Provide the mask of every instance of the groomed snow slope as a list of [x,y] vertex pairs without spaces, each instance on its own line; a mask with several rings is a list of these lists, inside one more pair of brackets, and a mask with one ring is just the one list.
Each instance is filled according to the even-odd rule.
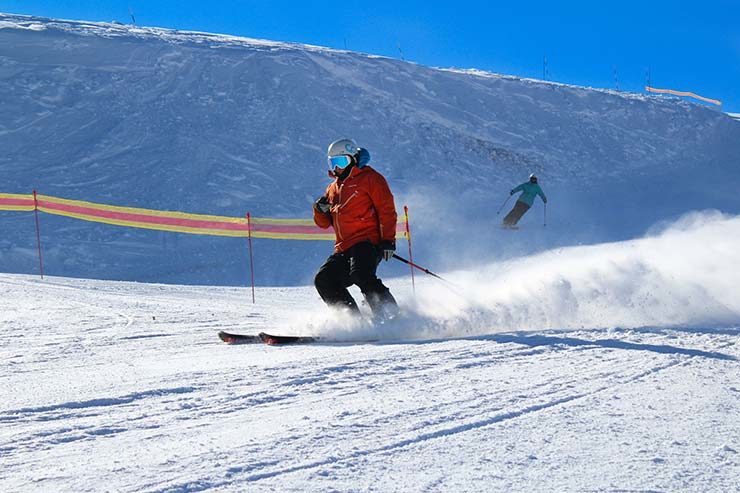
[[[260,305],[247,305],[248,290],[127,284],[52,279],[44,283],[22,276],[2,276],[4,319],[13,314],[13,323],[4,323],[0,335],[3,364],[0,445],[3,461],[0,485],[3,491],[507,491],[736,491],[740,486],[740,402],[738,329],[660,328],[511,332],[461,340],[274,348],[263,346],[223,346],[215,337],[216,329],[267,330],[288,302],[307,309],[316,302],[303,288],[259,289]],[[26,300],[31,296],[46,315],[41,321]]]
[[[419,281],[417,305],[405,280],[391,283],[407,311],[406,320],[380,330],[337,328],[340,320],[326,311],[311,288],[258,288],[253,306],[248,289],[162,285],[2,275],[0,346],[2,399],[0,403],[1,490],[6,491],[462,491],[737,491],[740,487],[740,301],[734,288],[740,263],[740,218],[711,215],[691,216],[653,236],[634,241],[547,252],[535,258],[489,266],[476,273],[448,273],[451,280],[480,294],[464,304],[430,277]],[[345,342],[283,347],[223,345],[216,337],[216,332],[304,331]],[[369,337],[384,339],[370,344],[345,341]]]

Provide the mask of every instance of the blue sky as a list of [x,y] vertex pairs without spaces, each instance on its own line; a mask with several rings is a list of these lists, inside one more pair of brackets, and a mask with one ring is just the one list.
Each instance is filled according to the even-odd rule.
[[204,31],[348,49],[400,58],[399,45],[405,59],[431,66],[475,68],[513,75],[542,78],[544,56],[547,60],[548,79],[564,83],[613,88],[642,92],[649,67],[654,87],[691,91],[723,102],[724,111],[740,112],[740,0],[709,0],[702,2],[624,0],[620,2],[533,0],[527,2],[427,1],[335,1],[225,0],[221,1],[153,0],[42,0],[0,1],[1,12],[83,20],[130,22],[129,7],[140,25]]

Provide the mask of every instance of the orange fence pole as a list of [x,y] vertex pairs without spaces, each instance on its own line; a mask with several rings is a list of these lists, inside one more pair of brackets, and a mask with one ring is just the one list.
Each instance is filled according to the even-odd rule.
[[40,227],[38,215],[38,203],[37,194],[36,190],[33,189],[35,222],[36,228],[37,246],[39,262],[40,270],[40,276],[43,281],[44,276],[42,254],[40,236]]
[[[412,246],[411,241],[410,225],[409,222],[408,207],[404,204],[405,226],[408,245],[409,259],[413,264]],[[414,268],[412,264],[410,264],[411,277],[412,281],[412,291],[415,296],[415,285]]]
[[251,285],[252,291],[252,300],[255,304],[255,285],[254,276],[253,259],[252,246],[251,223],[251,216],[250,212],[247,212],[246,219],[247,217],[248,233],[249,256],[250,264]]

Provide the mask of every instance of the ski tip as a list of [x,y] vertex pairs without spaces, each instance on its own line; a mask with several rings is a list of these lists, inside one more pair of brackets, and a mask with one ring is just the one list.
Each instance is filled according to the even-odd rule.
[[253,335],[233,334],[222,331],[218,331],[218,336],[224,343],[232,345],[237,344],[259,343],[262,340],[257,336]]
[[220,340],[227,344],[234,344],[236,341],[236,339],[232,337],[227,333],[223,331],[218,331],[218,336]]
[[262,341],[266,344],[271,345],[276,345],[280,344],[280,343],[277,338],[266,333],[262,332],[261,331],[258,335]]

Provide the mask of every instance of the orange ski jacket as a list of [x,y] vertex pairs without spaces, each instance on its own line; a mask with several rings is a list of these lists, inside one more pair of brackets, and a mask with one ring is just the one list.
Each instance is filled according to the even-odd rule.
[[330,206],[329,214],[323,214],[314,208],[314,223],[324,229],[333,226],[336,235],[335,252],[342,252],[363,241],[369,241],[376,245],[383,241],[395,241],[397,217],[393,196],[385,178],[371,167],[365,166],[361,168],[354,167],[342,182],[337,179],[328,186],[325,194]]

